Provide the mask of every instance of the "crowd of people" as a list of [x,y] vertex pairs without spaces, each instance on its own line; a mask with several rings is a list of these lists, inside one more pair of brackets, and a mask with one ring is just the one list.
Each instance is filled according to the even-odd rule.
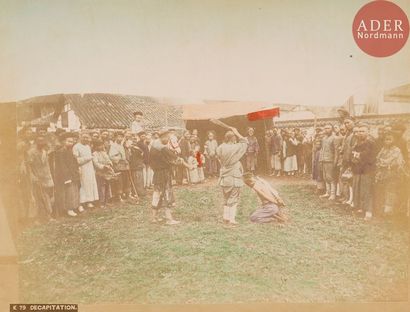
[[409,167],[408,148],[406,140],[403,136],[406,130],[405,125],[398,123],[378,127],[376,136],[372,136],[369,124],[358,122],[352,117],[346,117],[341,124],[328,123],[322,127],[316,127],[313,134],[309,136],[306,130],[294,129],[280,129],[275,128],[266,132],[265,140],[269,171],[271,175],[278,176],[284,175],[289,176],[311,176],[316,183],[316,190],[320,197],[345,206],[355,212],[364,214],[364,219],[369,220],[374,216],[408,215],[408,211]]
[[[153,193],[152,207],[158,206],[163,200],[163,194],[169,195],[163,188],[159,193],[155,186],[161,184],[165,178],[168,184],[168,172],[162,170],[173,157],[167,154],[165,161],[156,151],[162,148],[161,142],[166,139],[165,145],[170,152],[182,160],[186,167],[176,163],[171,165],[170,184],[182,185],[203,183],[206,177],[217,177],[219,173],[219,163],[216,156],[217,143],[214,132],[209,131],[206,142],[201,144],[197,130],[185,131],[179,138],[175,129],[164,129],[148,132],[144,129],[144,118],[142,112],[135,112],[133,121],[129,129],[121,131],[112,131],[104,129],[75,132],[58,129],[54,132],[47,131],[47,127],[34,128],[26,124],[19,132],[17,148],[19,165],[19,183],[21,215],[21,220],[47,220],[66,215],[75,217],[89,208],[109,206],[117,202],[130,201],[137,201],[151,189]],[[168,221],[172,222],[172,217]]]
[[[248,127],[246,137],[242,137],[236,129],[229,130],[221,143],[217,139],[214,131],[207,132],[205,142],[201,142],[198,130],[186,130],[179,134],[174,128],[148,132],[144,126],[144,115],[140,112],[134,112],[134,120],[128,129],[121,131],[112,131],[104,129],[70,132],[60,129],[49,133],[45,127],[34,128],[25,125],[19,132],[18,140],[20,206],[22,219],[50,220],[65,215],[75,217],[90,208],[110,206],[117,202],[130,201],[135,202],[152,191],[152,222],[162,221],[157,210],[164,205],[167,224],[177,224],[170,210],[176,205],[171,186],[203,183],[206,179],[219,178],[219,185],[223,188],[224,204],[224,221],[234,224],[240,189],[243,183],[255,189],[259,196],[265,193],[263,201],[270,210],[273,200],[265,200],[274,196],[279,204],[283,204],[276,191],[269,188],[265,180],[258,178],[255,174],[264,174],[276,177],[311,176],[316,183],[318,195],[322,198],[337,202],[364,214],[367,221],[375,214],[386,215],[407,212],[407,198],[408,178],[406,171],[408,164],[407,142],[403,138],[405,127],[399,124],[380,127],[376,139],[370,135],[368,125],[355,122],[354,118],[346,117],[341,125],[328,124],[323,127],[316,127],[310,136],[307,130],[271,128],[266,131],[264,138],[257,138],[254,128]],[[267,164],[263,167],[258,163],[260,152],[265,149]],[[274,213],[277,218],[284,219],[279,213]],[[258,145],[262,140],[265,146]]]

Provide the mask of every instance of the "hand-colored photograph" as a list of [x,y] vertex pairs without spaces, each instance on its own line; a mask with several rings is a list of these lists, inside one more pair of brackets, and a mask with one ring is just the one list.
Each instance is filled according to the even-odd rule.
[[410,3],[404,0],[386,1],[255,1],[129,0],[20,1],[0,0],[0,147],[1,165],[0,230],[2,243],[0,249],[1,302],[5,302],[5,311],[42,310],[81,311],[127,311],[123,305],[138,306],[141,311],[158,306],[186,305],[190,308],[274,304],[396,304],[396,311],[406,311],[409,299],[410,131],[410,47],[408,42]]

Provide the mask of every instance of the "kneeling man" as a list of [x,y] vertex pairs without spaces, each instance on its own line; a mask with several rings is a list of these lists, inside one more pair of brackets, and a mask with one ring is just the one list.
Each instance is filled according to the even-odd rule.
[[287,221],[287,219],[280,209],[285,205],[283,201],[280,197],[277,191],[265,180],[259,177],[255,177],[251,172],[246,172],[243,176],[245,184],[247,185],[255,191],[260,199],[262,204],[262,206],[252,213],[250,217],[251,222],[258,223],[266,223],[276,221],[283,222]]

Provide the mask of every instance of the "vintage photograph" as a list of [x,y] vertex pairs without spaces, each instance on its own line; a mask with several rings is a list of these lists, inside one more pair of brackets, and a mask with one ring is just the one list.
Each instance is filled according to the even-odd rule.
[[209,304],[409,302],[410,131],[410,45],[404,40],[389,49],[381,49],[382,43],[364,44],[361,40],[379,40],[375,35],[355,37],[355,27],[361,31],[392,31],[404,34],[379,39],[402,41],[408,29],[409,1],[379,1],[397,11],[393,28],[385,15],[376,15],[384,22],[366,24],[368,4],[374,1],[108,1],[16,1],[0,0],[0,70],[1,159],[2,167],[0,213],[2,248],[0,254],[0,274],[7,276],[2,290],[14,299],[7,303],[82,304]]

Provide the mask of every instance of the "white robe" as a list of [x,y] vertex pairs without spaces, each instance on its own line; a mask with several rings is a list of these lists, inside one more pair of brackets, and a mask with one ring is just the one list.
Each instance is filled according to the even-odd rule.
[[99,199],[98,193],[98,189],[96,180],[95,171],[93,164],[93,158],[90,146],[77,143],[73,148],[73,153],[77,160],[80,166],[80,180],[81,184],[80,191],[80,204],[84,203],[96,201]]

